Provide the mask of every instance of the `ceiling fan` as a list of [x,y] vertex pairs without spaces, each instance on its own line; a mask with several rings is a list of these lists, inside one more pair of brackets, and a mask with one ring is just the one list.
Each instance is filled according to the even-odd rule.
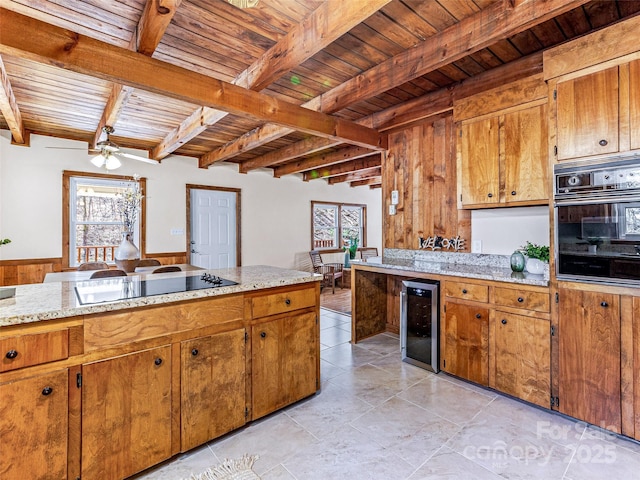
[[109,135],[114,132],[114,128],[110,126],[104,126],[103,129],[106,135],[106,140],[99,141],[96,145],[99,154],[91,160],[92,164],[99,168],[104,167],[108,170],[118,169],[121,165],[121,159],[124,158],[140,161],[152,164],[159,164],[159,161],[123,152],[121,150],[119,146],[111,141]]

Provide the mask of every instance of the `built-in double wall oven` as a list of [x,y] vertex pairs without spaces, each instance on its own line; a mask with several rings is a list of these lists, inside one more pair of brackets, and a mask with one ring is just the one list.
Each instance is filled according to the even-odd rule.
[[613,283],[640,283],[640,158],[627,159],[615,159],[607,162],[584,164],[575,163],[556,165],[554,169],[555,190],[554,194],[556,271],[558,279]]

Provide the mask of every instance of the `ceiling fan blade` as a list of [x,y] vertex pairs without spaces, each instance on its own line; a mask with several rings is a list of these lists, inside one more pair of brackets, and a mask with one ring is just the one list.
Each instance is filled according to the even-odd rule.
[[160,163],[160,162],[156,160],[138,156],[136,155],[130,154],[123,152],[114,152],[115,155],[118,156],[143,162],[156,165]]

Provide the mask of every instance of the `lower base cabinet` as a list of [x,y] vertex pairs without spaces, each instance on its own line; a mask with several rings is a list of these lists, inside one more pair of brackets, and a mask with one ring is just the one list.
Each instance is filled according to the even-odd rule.
[[490,386],[500,391],[532,403],[548,408],[550,400],[550,320],[498,311],[493,311],[490,326],[491,331],[490,376]]
[[67,477],[68,396],[68,370],[64,369],[54,372],[0,385],[0,435],[4,445],[1,450],[0,459],[0,479],[62,479]]
[[246,382],[245,378],[246,364],[246,351],[245,328],[181,342],[181,450],[186,451],[242,426],[246,421]]
[[451,374],[485,386],[489,386],[489,309],[484,306],[479,306],[446,301],[446,318],[444,324],[444,341],[443,370]]
[[82,365],[82,480],[108,480],[125,478],[169,458],[171,454],[171,346],[161,347]]
[[251,331],[252,345],[252,419],[259,418],[316,392],[318,388],[318,318],[316,312],[310,312],[267,320],[253,326]]

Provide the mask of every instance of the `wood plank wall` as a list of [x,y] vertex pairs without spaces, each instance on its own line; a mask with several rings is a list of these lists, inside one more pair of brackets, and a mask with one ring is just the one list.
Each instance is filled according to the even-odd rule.
[[[383,243],[386,248],[409,249],[419,249],[419,238],[438,235],[447,238],[458,236],[466,240],[466,247],[464,251],[469,252],[471,239],[470,210],[458,210],[456,198],[457,184],[454,123],[452,113],[442,114],[389,133],[389,153],[383,165]],[[388,215],[392,190],[397,190],[399,194],[399,202],[396,215]]]
[[[43,259],[32,259],[4,260],[0,261],[0,286],[31,284],[34,283],[42,283],[46,274],[52,272],[58,272],[62,271],[62,258],[45,258]],[[157,258],[164,265],[188,263],[186,252],[171,252],[167,253],[151,253],[146,255],[145,258]]]

